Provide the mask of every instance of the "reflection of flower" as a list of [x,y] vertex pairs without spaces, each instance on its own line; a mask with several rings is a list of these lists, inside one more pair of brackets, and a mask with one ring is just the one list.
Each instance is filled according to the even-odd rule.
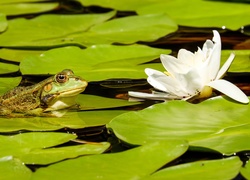
[[169,55],[161,55],[160,58],[163,65],[167,72],[163,73],[154,69],[146,68],[145,72],[148,76],[147,81],[156,89],[161,91],[156,91],[151,94],[146,93],[134,92],[129,92],[129,95],[133,97],[153,99],[161,99],[165,100],[170,99],[184,99],[184,100],[210,97],[212,94],[212,88],[213,88],[223,93],[233,99],[242,103],[248,103],[249,101],[248,97],[235,85],[225,80],[220,79],[226,72],[230,66],[233,60],[235,55],[232,53],[220,70],[221,45],[221,41],[220,36],[218,32],[214,30],[213,33],[214,34],[213,41],[207,40],[204,44],[202,49],[198,48],[197,52],[193,53],[184,49],[179,50],[177,58]]

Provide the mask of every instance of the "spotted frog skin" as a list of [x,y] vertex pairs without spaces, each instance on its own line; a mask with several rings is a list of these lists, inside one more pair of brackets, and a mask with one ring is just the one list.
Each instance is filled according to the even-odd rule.
[[88,84],[85,80],[78,76],[75,76],[72,70],[66,68],[65,70],[34,85],[25,87],[17,87],[7,92],[0,97],[0,115],[5,116],[10,116],[15,117],[15,115],[19,114],[35,116],[42,116],[47,114],[46,112],[58,110],[67,108],[75,105],[75,99],[79,93],[84,91]]

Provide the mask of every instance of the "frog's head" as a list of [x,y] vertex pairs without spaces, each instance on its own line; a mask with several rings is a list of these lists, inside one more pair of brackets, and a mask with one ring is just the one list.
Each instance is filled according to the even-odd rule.
[[41,95],[41,99],[42,103],[46,104],[47,108],[45,111],[48,111],[61,109],[69,107],[75,104],[75,99],[79,93],[83,92],[87,86],[88,85],[87,81],[83,80],[80,76],[75,76],[72,70],[66,69],[61,72],[55,75],[51,81],[44,86]]

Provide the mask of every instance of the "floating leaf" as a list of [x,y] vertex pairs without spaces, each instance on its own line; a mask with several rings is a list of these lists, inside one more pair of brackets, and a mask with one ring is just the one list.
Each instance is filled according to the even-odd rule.
[[[68,45],[89,46],[96,44],[111,44],[116,42],[128,44],[137,42],[138,41],[153,41],[177,30],[177,26],[166,14],[154,14],[138,16],[132,16],[114,19],[107,22],[103,22],[114,16],[114,12],[110,12],[105,14],[89,15],[42,15],[30,20],[19,18],[21,19],[14,19],[9,21],[9,26],[8,31],[0,35],[0,46],[5,47],[34,47],[32,48],[47,47]],[[23,28],[28,27],[30,28]]]
[[8,180],[15,179],[22,180],[26,180],[30,179],[30,178],[32,174],[31,170],[25,166],[25,165],[23,162],[16,158],[13,158],[13,156],[7,156],[0,158],[0,168],[1,180]]
[[10,132],[22,130],[41,131],[47,131],[56,130],[64,128],[71,128],[73,129],[89,127],[98,126],[104,125],[111,121],[116,116],[126,112],[128,112],[124,110],[101,110],[97,111],[90,111],[72,112],[68,112],[62,117],[38,117],[16,118],[11,118],[1,117],[0,120],[0,132]]
[[[161,3],[156,3],[152,5],[143,6],[135,11],[139,14],[166,13],[176,21],[180,25],[184,26],[205,27],[220,27],[218,28],[225,27],[234,30],[236,30],[245,25],[248,25],[250,21],[250,16],[248,15],[250,10],[250,4],[227,2],[196,0],[185,1],[181,0],[176,0],[174,1],[165,1]],[[182,15],[185,14],[185,16]]]
[[[84,32],[89,29],[92,25],[98,24],[109,19],[114,16],[115,12],[108,12],[110,13],[98,14],[76,15],[42,15],[32,19],[17,18],[8,21],[8,30],[0,35],[0,46],[5,47],[11,46],[13,47],[20,46],[23,48],[28,46],[28,47],[32,46],[36,47],[47,46],[59,45],[76,44],[76,42],[72,42],[72,40],[67,38],[68,34],[80,33],[80,34]],[[59,41],[54,42],[54,38],[59,38]]]
[[[165,142],[164,141],[160,142],[149,143],[144,145],[133,149],[118,153],[98,155],[88,156],[78,158],[73,160],[69,160],[54,164],[46,168],[40,168],[34,173],[32,177],[34,180],[41,179],[81,179],[84,177],[86,179],[125,179],[140,179],[154,172],[161,167],[167,163],[183,154],[188,148],[188,144],[184,141],[169,141]],[[84,175],[82,173],[84,169]]]
[[20,77],[2,77],[4,78],[0,78],[0,94],[1,96],[3,94],[9,90],[13,89],[14,87],[18,86],[21,81],[22,78]]
[[224,159],[216,160],[211,160],[201,161],[189,163],[178,165],[163,169],[144,179],[151,180],[173,179],[177,180],[190,179],[197,179],[208,180],[215,179],[226,180],[235,178],[237,174],[238,174],[241,167],[242,163],[238,157],[233,157]]
[[136,16],[131,16],[120,18],[114,19],[92,27],[83,36],[75,35],[70,36],[76,40],[86,45],[99,44],[110,44],[118,42],[118,43],[129,44],[134,43],[138,41],[153,41],[158,39],[168,34],[175,32],[178,28],[176,23],[165,14],[150,14],[146,15]]
[[5,63],[0,62],[0,74],[4,74],[11,73],[15,72],[19,70],[19,67],[16,65]]
[[222,53],[222,63],[226,61],[230,54],[231,53],[235,53],[235,58],[229,69],[229,72],[250,72],[250,50],[223,50]]
[[[231,154],[240,151],[250,149],[250,144],[248,143],[250,136],[250,126],[249,122],[250,112],[250,105],[243,105],[235,102],[231,102],[221,97],[210,99],[198,104],[191,104],[185,101],[172,101],[154,105],[141,111],[125,113],[113,119],[108,125],[108,127],[112,128],[117,137],[126,142],[133,144],[142,144],[146,141],[155,141],[161,139],[185,139],[189,141],[191,145],[204,147],[213,149],[225,154]],[[131,133],[131,129],[133,129],[133,133]]]
[[[89,81],[94,81],[106,79],[111,78],[146,78],[144,71],[145,66],[138,66],[138,65],[158,58],[160,54],[164,53],[167,54],[171,51],[162,49],[152,48],[141,45],[120,46],[110,45],[95,45],[83,50],[77,47],[66,47],[54,49],[45,52],[39,56],[31,56],[21,62],[20,67],[22,74],[54,74],[66,68],[71,69],[77,74]],[[159,62],[158,66],[163,67]],[[145,65],[149,68],[150,64]]]
[[9,16],[12,15],[28,14],[35,13],[39,13],[55,9],[59,4],[58,3],[54,3],[50,2],[51,3],[46,3],[42,2],[44,3],[5,3],[0,5],[0,12],[3,13],[4,13]]
[[29,56],[35,55],[39,55],[45,51],[39,50],[29,50],[13,49],[3,48],[1,49],[0,50],[0,58],[3,58],[1,59],[17,62],[21,62],[21,61]]
[[27,2],[44,2],[44,0],[1,0],[0,4],[14,3],[18,3]]
[[149,0],[139,1],[129,0],[119,1],[101,0],[78,0],[82,5],[87,6],[99,6],[108,8],[112,8],[116,10],[125,11],[132,11],[137,9],[143,6],[145,6],[153,4],[157,2],[164,2],[161,0]]
[[6,30],[8,25],[7,18],[6,20],[6,15],[1,13],[0,14],[0,33]]
[[248,160],[245,165],[243,165],[245,166],[241,168],[240,172],[246,179],[250,179],[250,165]]
[[41,133],[35,132],[37,133],[28,133],[20,134],[12,136],[0,136],[0,141],[4,146],[0,146],[0,157],[8,156],[12,156],[17,157],[25,163],[28,164],[47,164],[52,163],[63,160],[63,159],[74,158],[81,155],[94,154],[98,154],[103,152],[109,147],[109,143],[96,143],[80,145],[62,147],[50,148],[49,147],[61,144],[68,141],[76,138],[76,136],[71,134],[63,133],[44,133],[46,132]]

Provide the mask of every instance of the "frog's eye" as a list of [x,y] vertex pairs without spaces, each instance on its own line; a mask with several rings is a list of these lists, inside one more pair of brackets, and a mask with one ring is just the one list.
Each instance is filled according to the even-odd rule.
[[68,76],[65,74],[60,73],[56,75],[56,81],[59,83],[63,83],[67,81],[68,80]]

